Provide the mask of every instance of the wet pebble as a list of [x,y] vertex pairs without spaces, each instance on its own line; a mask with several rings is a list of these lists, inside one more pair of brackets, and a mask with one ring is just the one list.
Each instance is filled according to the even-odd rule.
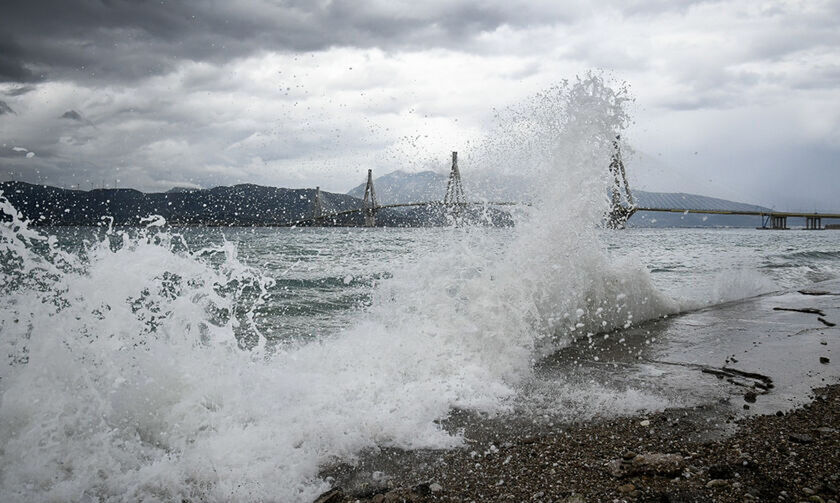
[[629,483],[620,486],[617,488],[619,492],[623,494],[627,494],[632,492],[636,489],[634,485]]
[[792,433],[787,437],[790,441],[801,444],[809,444],[813,442],[813,438],[809,435],[802,433]]
[[710,467],[708,471],[709,477],[712,479],[730,479],[734,476],[734,472],[732,468],[728,465],[724,464],[718,464]]

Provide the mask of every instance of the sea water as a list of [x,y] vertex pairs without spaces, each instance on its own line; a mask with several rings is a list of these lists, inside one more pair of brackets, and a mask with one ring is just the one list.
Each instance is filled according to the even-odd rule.
[[[524,410],[539,416],[542,396],[528,400],[536,362],[578,337],[607,332],[685,310],[837,277],[840,270],[840,235],[828,232],[733,230],[598,230],[606,206],[606,171],[615,131],[626,125],[623,94],[590,77],[540,96],[511,116],[486,150],[488,158],[529,166],[523,174],[538,182],[533,205],[512,229],[450,227],[435,229],[272,229],[168,228],[155,218],[146,229],[34,228],[16,217],[0,226],[3,263],[0,291],[0,492],[7,501],[232,501],[309,501],[331,485],[318,474],[329,463],[350,462],[364,450],[384,447],[445,449],[462,445],[462,432],[445,430],[440,424],[455,408],[498,417]],[[668,406],[673,400],[650,391],[614,390],[580,384],[560,390],[567,395],[565,416],[586,419],[603,407],[620,412]],[[6,214],[16,210],[0,199]]]

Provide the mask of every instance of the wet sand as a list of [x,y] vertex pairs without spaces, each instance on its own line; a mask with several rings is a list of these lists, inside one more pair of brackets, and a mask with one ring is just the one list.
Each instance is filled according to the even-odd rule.
[[661,411],[617,417],[609,409],[576,423],[559,408],[535,420],[523,413],[490,419],[456,411],[443,425],[449,430],[464,430],[465,448],[448,451],[402,451],[391,448],[363,455],[356,464],[327,467],[324,471],[338,489],[321,497],[320,503],[346,501],[515,501],[575,502],[652,501],[670,502],[719,501],[840,501],[840,384],[840,328],[840,282],[828,282],[804,290],[766,296],[653,321],[607,337],[583,338],[537,364],[535,389],[569,384],[568,377],[618,390],[630,387],[657,391],[682,405]]

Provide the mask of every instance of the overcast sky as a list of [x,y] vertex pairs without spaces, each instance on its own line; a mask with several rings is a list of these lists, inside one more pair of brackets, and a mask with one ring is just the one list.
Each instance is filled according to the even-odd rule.
[[490,129],[494,110],[520,101],[560,81],[593,69],[628,83],[635,100],[631,110],[635,122],[624,135],[637,153],[627,161],[633,187],[704,194],[794,210],[840,210],[840,0],[707,2],[682,0],[517,1],[403,0],[239,1],[5,0],[0,8],[0,180],[15,179],[67,186],[114,186],[163,191],[174,186],[216,186],[243,182],[292,187],[314,187],[343,192],[362,182],[368,167],[381,175],[393,170],[445,169],[449,151],[462,149]]

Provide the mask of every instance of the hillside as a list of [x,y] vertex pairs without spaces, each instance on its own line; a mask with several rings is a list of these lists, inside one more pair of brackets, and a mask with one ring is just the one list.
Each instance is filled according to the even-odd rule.
[[[113,217],[115,225],[138,225],[142,219],[151,215],[162,215],[170,224],[191,225],[228,225],[235,226],[276,225],[305,218],[312,215],[315,190],[278,188],[248,184],[197,190],[178,189],[164,193],[145,193],[131,189],[96,189],[88,191],[70,190],[21,182],[2,182],[0,191],[26,219],[38,225],[98,225],[104,216]],[[361,207],[361,201],[348,195],[322,192],[322,207],[326,213]]]
[[[131,189],[95,189],[90,191],[70,190],[21,182],[2,182],[0,191],[25,219],[34,225],[49,226],[101,225],[113,219],[114,225],[141,225],[143,219],[153,215],[161,215],[172,225],[251,226],[283,225],[312,217],[314,209],[316,189],[289,189],[246,184],[208,189],[195,189],[175,188],[164,193],[145,193]],[[417,227],[450,225],[452,216],[446,208],[436,206],[416,208],[385,208],[377,212],[376,225],[380,227]],[[465,221],[479,225],[508,226],[513,224],[510,215],[500,210],[477,208],[462,209],[460,217]],[[321,191],[322,214],[330,214],[362,207],[362,201],[352,196]],[[319,223],[324,226],[364,226],[364,216],[360,211],[338,216]]]

